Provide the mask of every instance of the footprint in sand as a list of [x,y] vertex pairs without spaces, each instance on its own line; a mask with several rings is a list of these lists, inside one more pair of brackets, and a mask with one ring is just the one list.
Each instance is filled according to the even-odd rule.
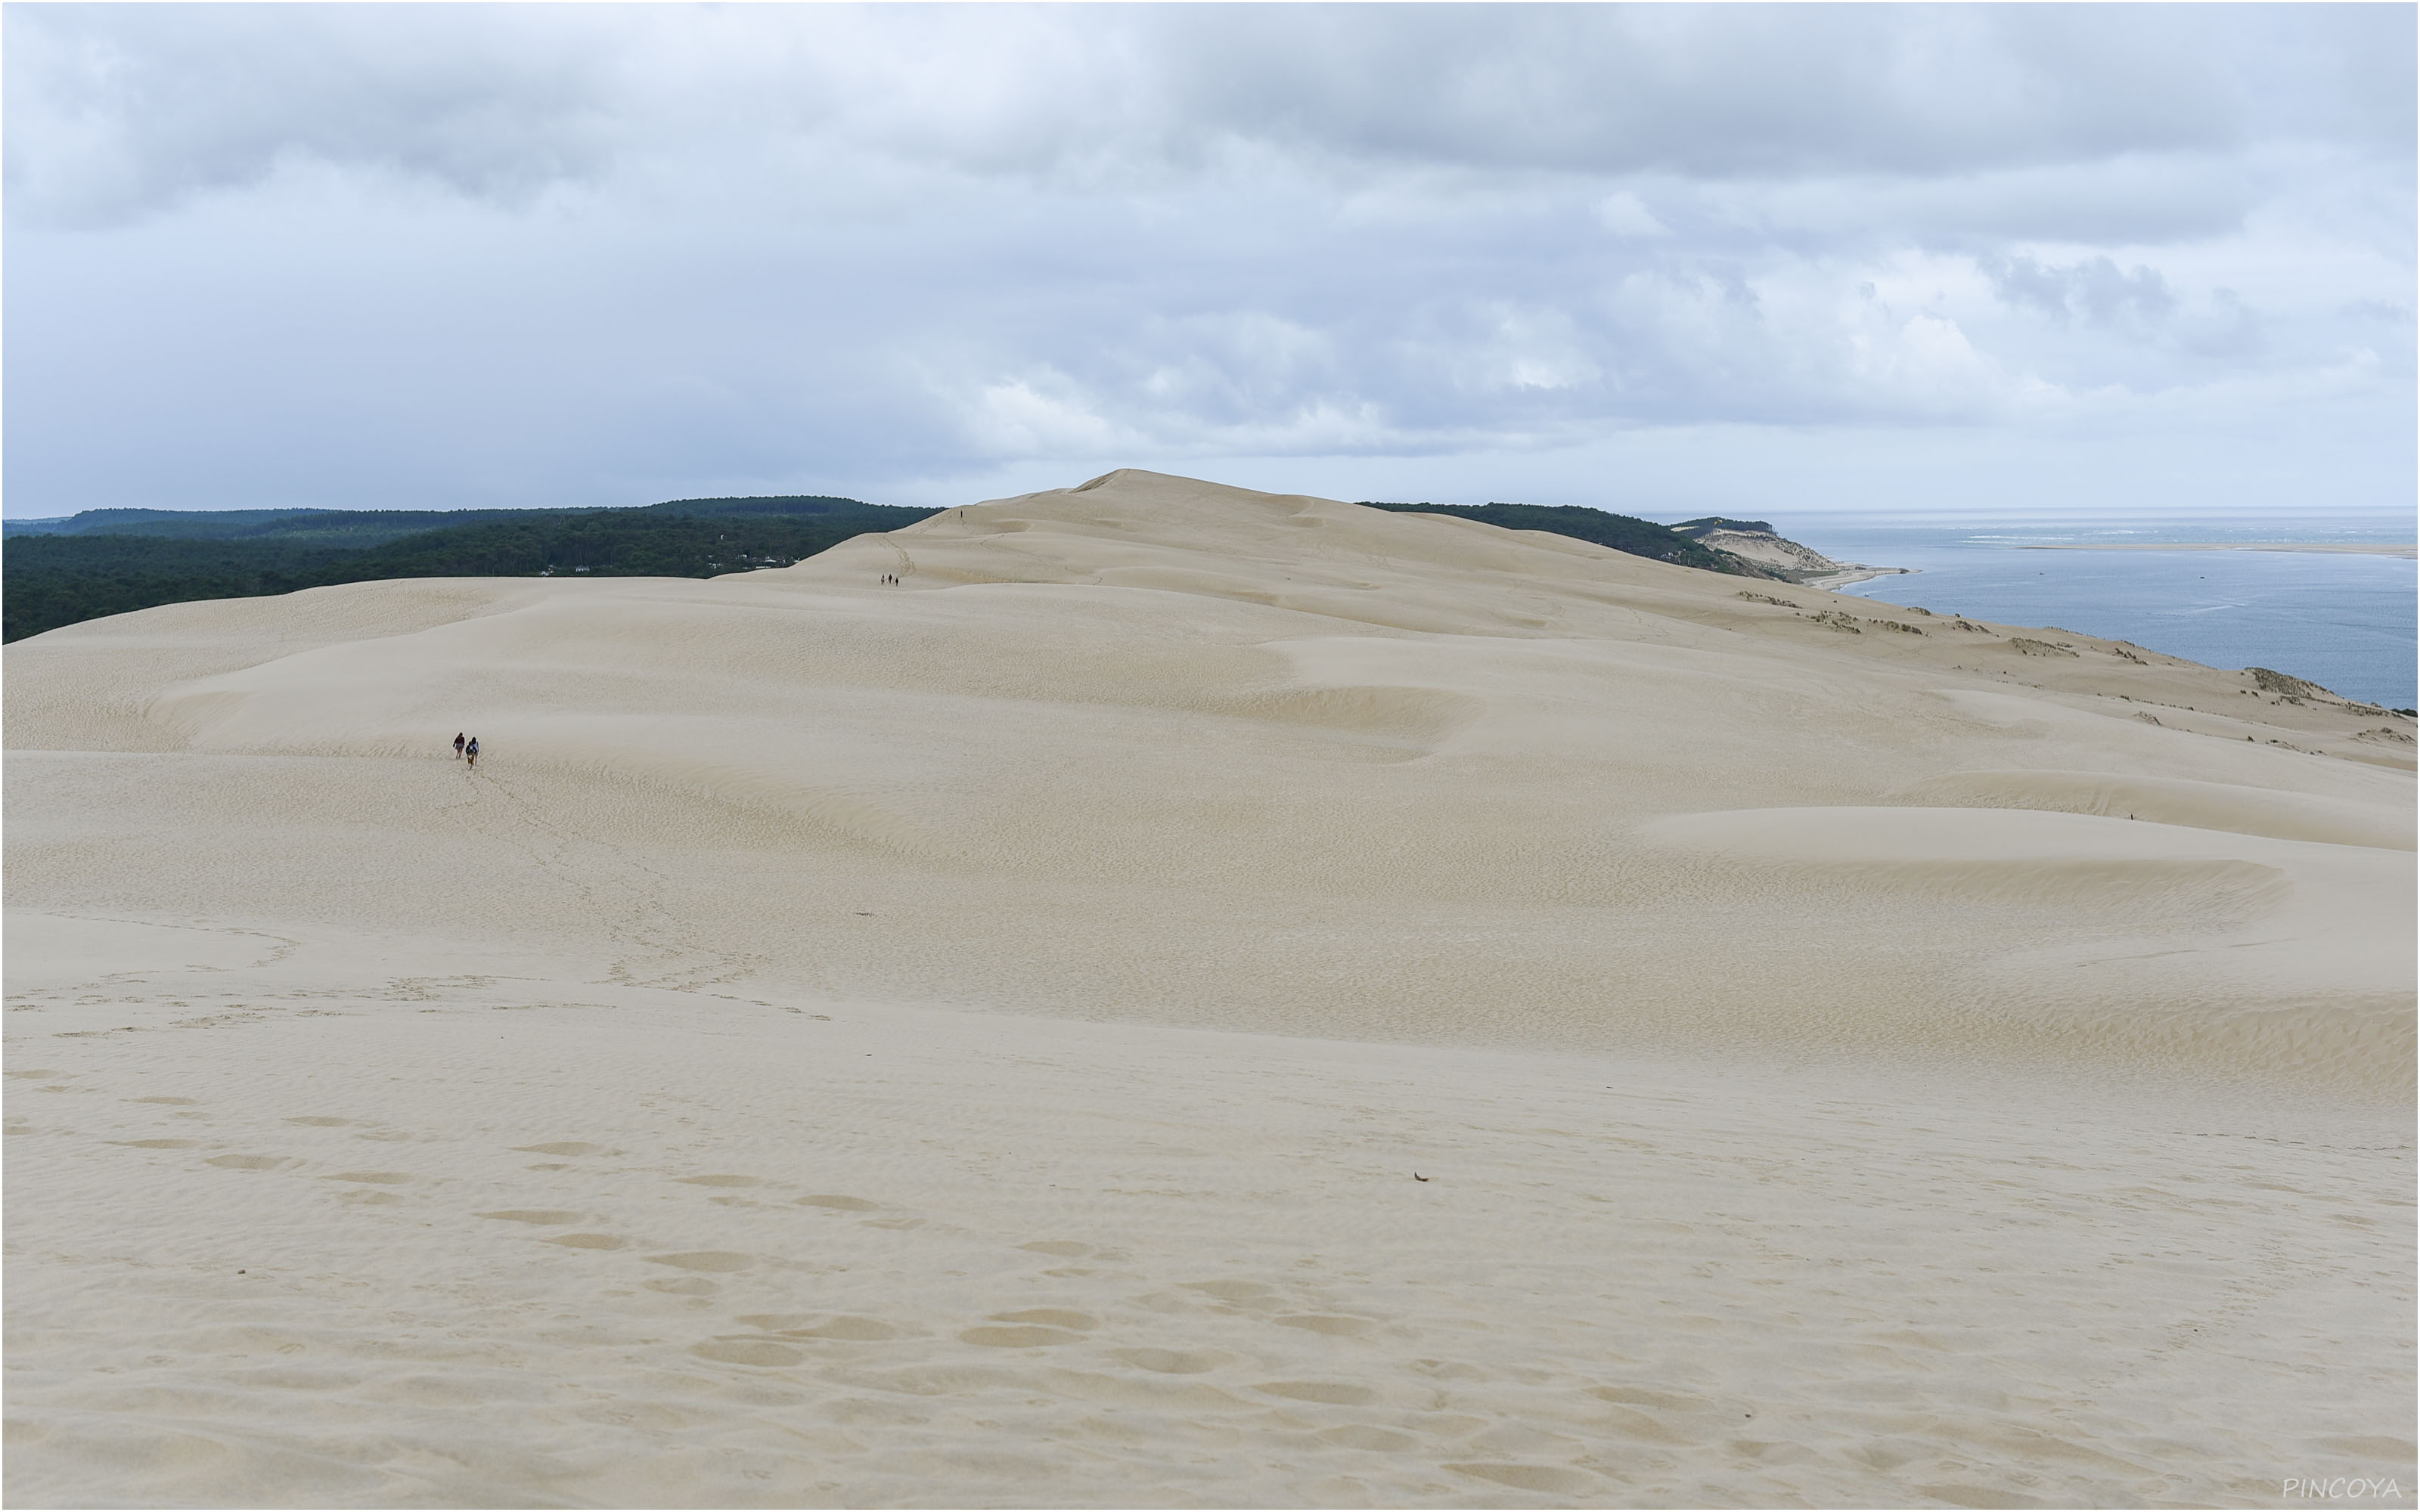
[[1235,1306],[1263,1310],[1275,1305],[1276,1289],[1264,1284],[1241,1280],[1216,1280],[1204,1282],[1182,1284],[1186,1289],[1197,1291]]
[[193,1148],[201,1143],[197,1140],[170,1138],[147,1139],[125,1141],[106,1141],[111,1144],[129,1148],[164,1149],[170,1149]]
[[762,1367],[776,1367],[799,1365],[805,1357],[800,1350],[770,1340],[735,1337],[719,1339],[691,1346],[690,1352],[703,1358],[721,1363]]
[[877,1342],[898,1337],[901,1332],[897,1327],[875,1319],[854,1315],[840,1315],[814,1327],[783,1331],[786,1335],[854,1342]]
[[562,1141],[515,1148],[518,1152],[529,1152],[568,1157],[618,1154],[622,1152],[598,1145],[578,1141]]
[[900,1329],[876,1319],[851,1315],[791,1314],[741,1315],[736,1321],[787,1337],[869,1342],[892,1339],[900,1336]]
[[1031,1242],[1017,1246],[1020,1250],[1065,1258],[1080,1258],[1090,1257],[1094,1252],[1092,1245],[1076,1242],[1046,1241]]
[[1560,1495],[1579,1495],[1597,1489],[1602,1483],[1585,1472],[1560,1467],[1511,1463],[1465,1462],[1444,1464],[1442,1468],[1466,1475],[1486,1480],[1521,1490]]
[[962,1331],[958,1336],[961,1341],[974,1345],[997,1348],[1031,1348],[1078,1342],[1085,1336],[1081,1334],[1048,1327],[1032,1326],[984,1326]]
[[1070,1309],[1049,1308],[1035,1308],[989,1316],[993,1321],[1039,1324],[1080,1331],[1087,1331],[1099,1327],[1098,1319],[1086,1313]]
[[683,1183],[717,1187],[754,1187],[764,1184],[761,1179],[751,1176],[733,1174],[715,1174],[675,1179]]
[[348,1125],[351,1120],[340,1118],[322,1116],[296,1116],[287,1118],[284,1121],[294,1124],[317,1127],[338,1127]]
[[652,1279],[643,1283],[647,1289],[666,1294],[693,1298],[711,1297],[721,1290],[719,1284],[698,1277]]
[[275,1169],[292,1163],[284,1158],[246,1154],[227,1154],[206,1159],[205,1164],[221,1168],[256,1171]]
[[545,1242],[569,1247],[595,1250],[618,1250],[628,1246],[631,1242],[621,1236],[607,1234],[583,1232],[546,1237]]
[[1338,1337],[1352,1337],[1367,1333],[1373,1325],[1369,1319],[1344,1316],[1318,1314],[1293,1314],[1278,1316],[1270,1320],[1277,1324]]
[[1042,1308],[990,1315],[992,1325],[963,1330],[957,1336],[966,1343],[1000,1348],[1029,1348],[1080,1341],[1086,1332],[1098,1327],[1098,1320],[1084,1313],[1067,1309]]
[[408,1173],[379,1171],[359,1171],[334,1174],[323,1180],[373,1184],[400,1184],[410,1182],[415,1179]]
[[1402,1453],[1417,1446],[1418,1441],[1409,1435],[1368,1425],[1349,1425],[1323,1430],[1319,1437],[1343,1447],[1388,1453]]
[[1367,1388],[1342,1382],[1290,1381],[1261,1383],[1255,1388],[1263,1393],[1296,1400],[1345,1406],[1367,1406],[1376,1401],[1376,1395]]
[[647,1262],[700,1272],[729,1273],[749,1269],[756,1263],[754,1257],[736,1252],[704,1251],[659,1255],[646,1257]]
[[801,1196],[796,1199],[797,1203],[839,1211],[861,1211],[876,1210],[879,1204],[854,1196],[840,1195],[818,1194]]
[[1143,1369],[1165,1374],[1197,1374],[1211,1371],[1233,1357],[1217,1351],[1168,1350],[1150,1348],[1136,1348],[1113,1350],[1114,1357]]
[[578,1222],[587,1215],[577,1211],[562,1210],[507,1210],[476,1213],[480,1218],[542,1226],[561,1226]]
[[192,1106],[200,1105],[197,1100],[188,1098],[169,1096],[155,1096],[133,1099],[128,1101],[142,1103],[151,1103],[182,1106]]
[[1709,1399],[1692,1395],[1633,1387],[1604,1386],[1590,1389],[1590,1394],[1606,1401],[1628,1406],[1650,1407],[1665,1411],[1699,1412],[1710,1409],[1714,1404]]

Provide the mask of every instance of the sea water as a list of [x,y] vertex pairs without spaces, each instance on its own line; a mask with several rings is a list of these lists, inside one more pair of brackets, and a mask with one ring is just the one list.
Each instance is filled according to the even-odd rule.
[[2281,532],[2241,525],[2164,521],[2153,526],[1914,528],[1803,519],[1774,522],[1778,532],[1837,560],[1916,570],[1843,587],[1845,594],[2010,625],[2052,627],[2113,639],[2219,668],[2266,667],[2311,681],[2350,698],[2399,709],[2420,705],[2420,672],[2415,672],[2415,590],[2420,590],[2413,559],[2381,555],[2242,550],[2052,550],[2028,548],[2126,543],[2301,541],[2344,544],[2410,544],[2411,524],[2366,524]]

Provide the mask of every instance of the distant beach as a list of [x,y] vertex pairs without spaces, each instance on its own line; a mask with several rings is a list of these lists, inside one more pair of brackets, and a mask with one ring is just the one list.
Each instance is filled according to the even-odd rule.
[[1818,520],[1776,522],[1786,534],[1839,560],[1895,564],[1907,572],[1834,579],[1819,585],[1855,596],[2009,623],[2057,626],[2126,640],[2156,651],[2221,667],[2265,666],[2316,682],[2350,698],[2395,708],[2415,707],[2414,548],[2396,523],[2315,524],[2306,541],[2279,541],[2291,529],[2243,527],[2211,521],[2065,529],[2020,524],[1939,528],[1878,526]]
[[2202,542],[2198,543],[2072,543],[2024,545],[2019,549],[2040,550],[2207,551],[2256,551],[2325,554],[2356,554],[2420,558],[2420,546],[2406,544],[2275,542],[2263,543]]
[[1806,586],[1827,591],[1837,591],[1848,585],[1866,581],[1879,578],[1910,574],[1919,569],[1900,567],[1881,567],[1858,565],[1839,573],[1806,579]]

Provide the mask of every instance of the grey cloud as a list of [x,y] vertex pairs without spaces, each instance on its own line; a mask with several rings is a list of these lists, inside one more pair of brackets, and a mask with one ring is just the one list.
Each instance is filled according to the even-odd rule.
[[2260,355],[2269,347],[2267,322],[2236,290],[2223,285],[2212,289],[2208,309],[2200,318],[2191,323],[2183,333],[2184,344],[2194,352],[2207,358],[2240,359]]
[[2028,434],[2158,400],[2164,415],[2240,416],[2265,393],[2354,393],[2375,416],[2410,390],[2410,300],[2411,8],[1002,8],[18,7],[6,10],[11,507],[47,511],[87,503],[605,501],[747,487],[885,488],[1032,459],[1401,458],[1551,453],[1626,435],[1714,425],[1824,434]]
[[2139,245],[2179,241],[2236,231],[2250,213],[2272,198],[2281,171],[2268,172],[2240,157],[2203,152],[2164,154],[2130,152],[2076,163],[2005,167],[1928,177],[1861,175],[1693,185],[1701,223],[1738,224],[1757,235],[1799,242],[1886,241],[1913,238],[1930,246],[1990,249],[2013,239]]
[[2124,271],[2106,255],[2067,267],[2047,265],[2023,254],[1984,259],[1981,266],[2003,299],[2061,322],[2078,316],[2104,326],[2129,322],[2157,324],[2176,311],[2178,301],[2166,280],[2155,270],[2140,265]]
[[12,211],[71,224],[106,224],[204,192],[255,183],[292,164],[315,162],[429,180],[466,194],[524,202],[550,185],[594,175],[610,161],[613,147],[608,58],[577,32],[545,36],[514,8],[465,8],[441,25],[416,8],[122,6],[9,7],[6,13],[7,176]]
[[2411,304],[2396,301],[2380,299],[2362,299],[2345,304],[2343,313],[2357,319],[2379,323],[2391,328],[2408,330],[2415,324],[2415,312]]
[[12,210],[87,222],[132,214],[189,193],[251,182],[298,159],[421,177],[462,193],[524,200],[551,182],[584,183],[633,158],[738,137],[838,138],[869,151],[957,167],[1121,184],[1214,168],[1231,144],[1258,143],[1336,167],[1434,164],[1603,175],[1949,177],[2135,157],[2234,151],[2255,131],[2338,141],[2409,158],[2411,82],[2377,56],[2412,39],[2410,8],[1719,7],[1471,6],[845,8],[197,7],[54,6],[8,10],[8,176]]
[[2069,23],[1989,8],[1420,8],[1392,13],[1376,25],[1363,8],[1276,8],[1250,27],[1230,27],[1212,15],[1180,13],[1168,27],[1191,36],[1169,73],[1189,114],[1243,134],[1265,132],[1332,149],[1388,157],[1615,173],[1655,171],[1713,175],[1857,171],[1938,172],[2142,150],[2231,145],[2242,130],[2242,110],[2195,53],[2175,47],[2174,28],[2120,28],[2105,76],[2079,82],[2074,65],[2112,52],[2111,28]]

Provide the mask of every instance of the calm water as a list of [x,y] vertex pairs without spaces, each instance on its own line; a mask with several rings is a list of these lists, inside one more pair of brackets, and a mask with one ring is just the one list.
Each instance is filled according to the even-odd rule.
[[[2351,698],[2406,709],[2420,704],[2420,673],[2415,673],[2415,562],[2377,556],[2245,551],[2056,551],[2024,549],[2024,546],[2116,541],[2277,540],[2284,532],[2233,525],[2162,524],[2156,527],[1944,529],[1862,526],[1803,519],[1774,522],[1780,532],[1838,560],[1915,568],[1915,573],[1850,585],[1844,594],[2015,625],[2050,626],[2115,639],[2217,667],[2264,666],[2307,679]],[[2293,532],[2304,540],[2409,542],[2412,528],[2369,525]]]

